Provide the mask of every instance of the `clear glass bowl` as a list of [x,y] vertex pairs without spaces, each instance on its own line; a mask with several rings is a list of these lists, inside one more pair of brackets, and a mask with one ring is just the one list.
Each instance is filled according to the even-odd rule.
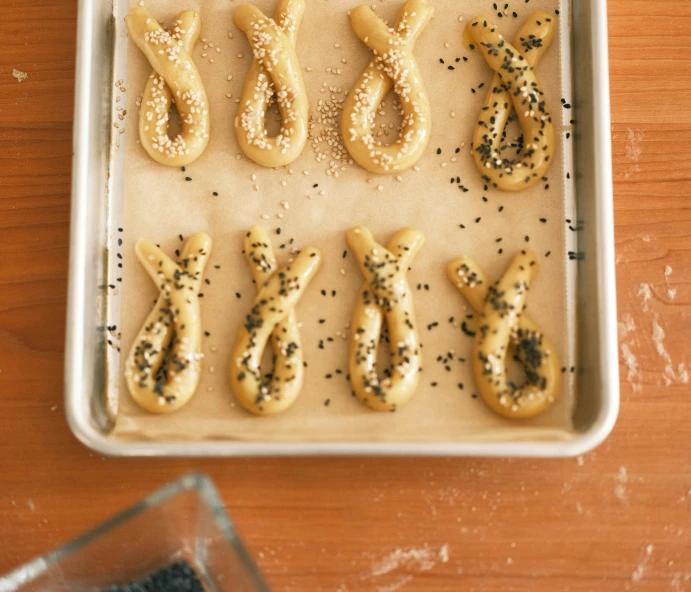
[[137,504],[63,546],[18,568],[5,576],[0,576],[0,592],[91,592],[141,579],[177,560],[186,560],[193,566],[209,591],[248,592],[270,592],[253,561],[240,541],[210,478],[201,474],[188,474],[162,488]]

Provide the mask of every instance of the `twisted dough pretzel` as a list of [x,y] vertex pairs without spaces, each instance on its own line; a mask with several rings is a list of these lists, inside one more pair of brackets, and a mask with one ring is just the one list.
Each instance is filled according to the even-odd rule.
[[[305,0],[280,0],[273,19],[265,16],[259,9],[250,4],[243,4],[235,10],[234,19],[237,26],[246,34],[253,51],[254,59],[246,79],[240,110],[235,120],[237,138],[243,152],[257,164],[267,167],[280,167],[293,162],[301,153],[307,140],[309,113],[307,96],[295,48],[297,32],[305,10]],[[266,129],[266,113],[275,96],[282,119],[281,130],[276,137],[270,138]]]
[[[267,415],[281,412],[294,403],[302,387],[304,367],[299,332],[294,309],[308,284],[321,265],[321,252],[311,247],[301,251],[290,265],[278,269],[270,243],[269,236],[262,227],[252,226],[245,238],[245,254],[251,267],[253,277],[259,291],[237,337],[231,358],[229,376],[233,391],[240,402],[249,411],[258,415]],[[269,338],[274,352],[274,370],[265,376],[260,369],[261,360]]]
[[[550,15],[542,11],[536,11],[526,21],[517,34],[512,45],[505,41],[492,23],[483,17],[478,17],[466,25],[463,43],[471,49],[479,49],[495,73],[476,127],[473,140],[473,152],[476,165],[485,181],[504,191],[518,191],[532,186],[539,182],[550,166],[555,147],[555,131],[544,94],[539,85],[533,70],[551,44],[557,24]],[[505,139],[505,127],[514,109],[522,132],[522,145],[520,155],[514,159],[503,158],[502,152],[507,146]]]
[[[517,254],[501,279],[493,285],[473,260],[464,256],[449,263],[447,271],[449,279],[456,286],[479,316],[479,323],[474,340],[473,367],[476,384],[483,399],[491,409],[502,416],[513,419],[529,418],[544,412],[559,395],[561,378],[558,356],[554,347],[537,325],[524,311],[526,307],[525,302],[529,285],[538,271],[534,251],[526,249]],[[525,385],[519,387],[506,378],[506,361],[509,353],[523,365],[527,379]]]
[[[357,398],[372,409],[379,411],[393,411],[408,401],[414,393],[418,384],[421,361],[421,354],[414,312],[412,293],[406,278],[409,266],[424,242],[423,234],[414,228],[405,228],[395,233],[385,248],[375,242],[370,231],[365,226],[357,226],[347,232],[347,241],[357,260],[365,279],[353,311],[349,361],[350,380]],[[390,368],[385,379],[380,380],[376,372],[377,353],[384,319],[388,325],[390,349]]]
[[[152,158],[162,164],[170,166],[183,166],[195,161],[204,152],[209,140],[210,120],[208,99],[199,73],[191,57],[190,53],[199,37],[201,27],[199,15],[192,11],[184,11],[178,14],[171,32],[165,31],[144,8],[132,8],[125,19],[130,36],[152,65],[153,71],[148,80],[142,99],[140,111],[139,130],[141,144]],[[181,121],[181,132],[172,140],[168,135],[169,113],[174,101]]]
[[125,364],[125,376],[129,391],[136,402],[146,410],[156,413],[167,413],[178,409],[187,403],[195,392],[200,378],[201,366],[201,321],[198,297],[201,286],[203,271],[211,250],[211,239],[206,233],[197,233],[188,238],[176,263],[149,240],[141,239],[136,243],[135,252],[140,262],[160,290],[160,295],[133,344]]
[[[389,28],[368,6],[358,6],[351,11],[350,20],[355,33],[374,52],[375,56],[345,100],[342,118],[342,134],[345,146],[354,160],[364,168],[374,173],[388,174],[404,170],[412,166],[424,152],[431,134],[431,108],[418,66],[412,53],[415,41],[433,15],[433,9],[423,0],[409,0],[400,11],[393,28]],[[404,115],[400,138],[395,142],[386,146],[376,140],[373,131],[376,113],[381,103],[392,86],[399,97]]]

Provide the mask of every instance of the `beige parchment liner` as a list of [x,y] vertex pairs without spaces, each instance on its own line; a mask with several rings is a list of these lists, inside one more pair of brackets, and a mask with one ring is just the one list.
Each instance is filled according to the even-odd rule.
[[[322,142],[318,149],[328,155],[319,163],[310,143],[290,169],[265,170],[241,155],[232,126],[252,54],[245,37],[232,22],[237,0],[146,0],[145,7],[165,25],[183,8],[201,12],[202,38],[192,53],[207,90],[211,107],[211,139],[205,154],[183,172],[153,162],[139,144],[136,124],[138,100],[152,67],[132,43],[128,55],[125,205],[124,211],[121,342],[123,358],[158,292],[134,257],[134,242],[140,237],[152,238],[170,254],[182,245],[177,236],[204,230],[214,241],[201,303],[205,337],[202,379],[195,397],[180,412],[155,417],[135,405],[121,380],[119,411],[113,435],[123,439],[229,439],[263,441],[493,441],[562,440],[571,437],[572,381],[565,380],[561,399],[545,414],[530,421],[512,422],[493,414],[474,394],[471,361],[472,340],[457,325],[471,309],[445,276],[447,261],[464,253],[472,256],[493,279],[503,272],[515,252],[527,245],[537,251],[540,270],[527,302],[531,314],[557,346],[564,366],[570,366],[567,279],[567,234],[562,141],[568,116],[561,107],[561,32],[567,17],[561,14],[558,34],[536,71],[547,97],[560,140],[548,181],[517,195],[485,190],[470,154],[470,142],[478,113],[493,74],[480,55],[463,49],[461,41],[464,23],[481,12],[494,19],[508,40],[536,8],[554,15],[558,0],[513,1],[501,20],[489,0],[431,0],[436,14],[416,43],[415,54],[432,103],[433,136],[417,170],[404,171],[401,178],[373,175],[352,163],[329,177],[330,147]],[[345,243],[345,230],[358,223],[367,225],[381,244],[397,229],[412,224],[425,234],[426,242],[409,273],[423,346],[423,373],[418,392],[408,404],[395,413],[374,413],[353,398],[347,379],[348,322],[363,279]],[[251,223],[268,227],[280,264],[288,260],[290,247],[316,246],[324,252],[324,264],[297,307],[307,368],[303,392],[293,407],[278,416],[253,417],[235,402],[227,378],[229,358],[238,328],[256,293],[246,261],[241,253],[243,237]],[[317,117],[318,101],[342,100],[373,56],[351,29],[347,11],[358,3],[353,0],[309,0],[296,45],[310,101],[310,112]],[[377,0],[373,6],[381,17],[393,21],[401,2]],[[276,0],[256,0],[255,5],[272,15]],[[451,351],[455,352],[448,372],[437,358]],[[458,176],[469,191],[464,193],[450,178]]]

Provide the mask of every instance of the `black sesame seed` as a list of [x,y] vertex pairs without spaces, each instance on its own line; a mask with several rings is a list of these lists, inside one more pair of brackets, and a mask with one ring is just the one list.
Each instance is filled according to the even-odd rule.
[[192,181],[192,178],[190,177],[185,177],[185,181]]

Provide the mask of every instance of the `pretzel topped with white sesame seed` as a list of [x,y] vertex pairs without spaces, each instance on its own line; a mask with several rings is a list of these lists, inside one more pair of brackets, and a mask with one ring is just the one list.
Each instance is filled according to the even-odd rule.
[[[506,191],[518,191],[533,186],[543,178],[551,164],[555,146],[555,131],[544,94],[539,85],[533,70],[551,44],[556,28],[556,20],[544,11],[535,11],[520,28],[511,46],[498,32],[496,26],[484,17],[478,17],[466,25],[463,39],[465,45],[471,49],[478,49],[495,73],[476,126],[473,141],[473,153],[476,166],[485,181],[498,189]],[[505,140],[505,127],[514,110],[522,131],[522,139],[519,144],[520,153],[517,158],[510,159],[503,157],[503,150],[516,146]]]
[[[464,296],[479,317],[474,337],[473,368],[477,387],[485,403],[498,414],[511,419],[521,419],[533,417],[545,411],[560,394],[560,374],[559,359],[554,347],[534,321],[525,313],[527,292],[538,268],[533,250],[526,249],[518,253],[501,279],[492,284],[475,262],[465,256],[450,262],[447,269],[448,277]],[[520,387],[507,379],[506,362],[509,354],[522,364],[527,378],[526,383]]]
[[[289,265],[278,268],[267,231],[259,226],[252,226],[245,237],[244,252],[249,262],[258,293],[239,331],[231,357],[229,375],[232,389],[240,403],[250,412],[259,415],[267,415],[279,413],[292,405],[300,393],[303,384],[304,366],[299,331],[294,309],[308,284],[321,265],[321,253],[318,249],[308,248],[301,251]],[[274,368],[268,375],[261,371],[261,359],[270,338],[274,355]]]
[[137,257],[160,291],[160,295],[133,344],[125,364],[125,378],[132,397],[142,408],[155,413],[166,413],[174,411],[186,404],[194,394],[200,378],[201,366],[201,323],[199,297],[203,272],[211,250],[212,240],[206,233],[196,233],[187,239],[176,263],[151,241],[144,239],[137,241],[135,251]]
[[[309,110],[307,96],[295,48],[297,34],[305,9],[305,0],[280,0],[273,19],[268,17],[252,4],[243,4],[235,10],[234,19],[237,26],[246,34],[253,51],[254,58],[247,76],[239,111],[235,120],[236,135],[241,148],[246,155],[257,164],[267,167],[280,167],[291,163],[301,154],[308,137]],[[283,122],[277,136],[269,137],[266,127],[267,110],[275,99]]]
[[[409,266],[424,242],[423,234],[412,227],[396,231],[385,248],[376,243],[370,231],[365,226],[357,226],[346,233],[347,242],[354,254],[365,277],[365,281],[356,300],[352,321],[349,363],[350,380],[356,396],[364,404],[376,411],[394,411],[409,400],[417,388],[421,363],[421,353],[414,311],[412,293],[406,277]],[[376,367],[378,350],[384,320],[388,326],[390,349],[390,367],[382,381],[378,378]]]
[[[209,140],[210,120],[208,98],[199,73],[192,59],[190,53],[199,37],[201,27],[199,15],[192,11],[184,11],[178,14],[170,31],[164,30],[144,8],[133,8],[124,19],[131,38],[145,55],[153,68],[141,100],[139,130],[141,144],[152,158],[162,164],[170,166],[183,166],[195,161],[205,150]],[[181,120],[181,132],[172,140],[168,134],[170,111],[174,102]]]
[[[408,0],[399,13],[393,28],[389,28],[368,6],[361,5],[351,11],[350,18],[355,34],[374,52],[375,56],[357,82],[345,101],[342,119],[342,133],[344,144],[353,159],[370,172],[381,174],[397,173],[413,166],[425,150],[431,136],[431,108],[418,66],[413,55],[413,47],[417,38],[433,15],[433,9],[423,0]],[[403,120],[399,140],[387,145],[376,140],[374,132],[375,118],[379,106],[392,86],[398,95],[403,113]]]

